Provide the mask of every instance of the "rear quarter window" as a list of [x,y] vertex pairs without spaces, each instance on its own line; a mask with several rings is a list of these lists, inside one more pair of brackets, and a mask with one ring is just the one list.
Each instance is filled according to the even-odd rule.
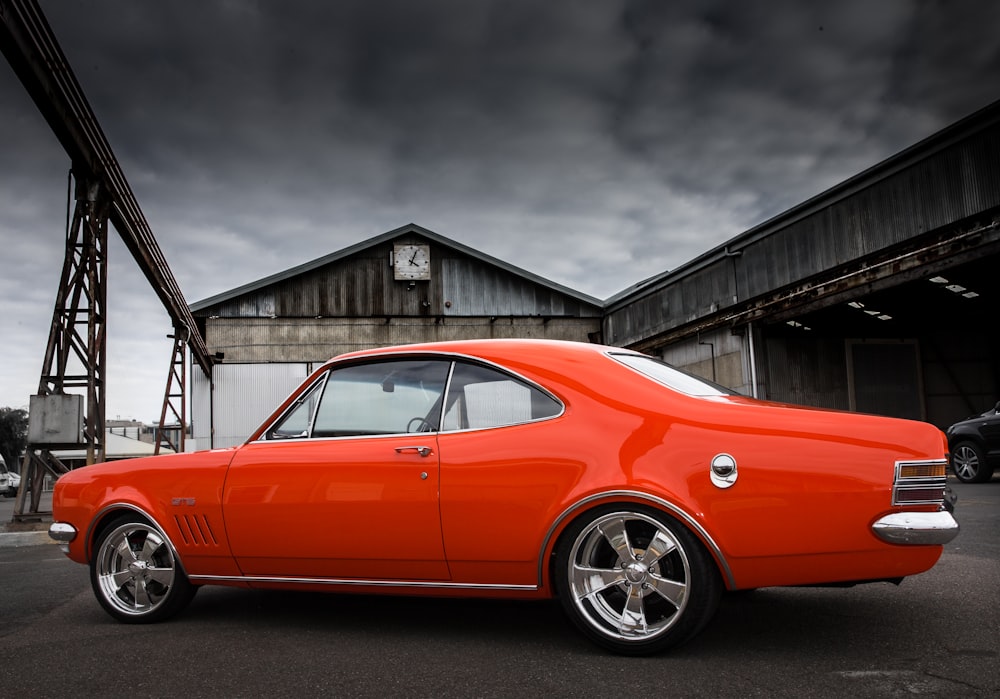
[[734,391],[683,371],[652,357],[627,353],[610,353],[609,356],[616,361],[655,381],[676,391],[693,396],[712,396],[737,395]]

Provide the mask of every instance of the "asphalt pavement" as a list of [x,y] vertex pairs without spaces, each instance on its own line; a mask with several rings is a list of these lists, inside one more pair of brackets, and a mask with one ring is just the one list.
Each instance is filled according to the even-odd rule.
[[933,569],[895,586],[883,583],[846,588],[773,588],[727,595],[714,619],[700,636],[669,653],[649,658],[625,658],[608,654],[587,643],[566,621],[557,603],[376,597],[341,594],[275,592],[216,587],[202,589],[187,610],[171,621],[150,625],[120,625],[103,612],[91,592],[87,568],[67,560],[54,544],[12,544],[10,531],[0,536],[0,693],[14,697],[108,696],[205,697],[580,697],[640,694],[689,697],[997,697],[1000,687],[1000,480],[980,485],[955,484],[962,530]]
[[[52,517],[46,514],[39,516],[38,521],[12,522],[16,499],[12,497],[0,497],[0,547],[11,546],[21,546],[48,543],[52,542],[47,533],[48,528]],[[39,513],[50,513],[52,508],[51,502],[52,492],[43,492],[40,499]]]

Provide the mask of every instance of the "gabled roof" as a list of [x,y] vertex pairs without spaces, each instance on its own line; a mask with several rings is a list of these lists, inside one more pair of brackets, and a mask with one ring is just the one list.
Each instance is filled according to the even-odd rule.
[[582,302],[600,308],[604,305],[601,300],[570,288],[556,283],[455,241],[416,224],[411,223],[319,258],[191,304],[190,311],[197,312],[209,308],[218,304],[297,276],[351,256],[361,251],[385,243],[405,234],[416,234],[438,245],[450,248],[485,263]]

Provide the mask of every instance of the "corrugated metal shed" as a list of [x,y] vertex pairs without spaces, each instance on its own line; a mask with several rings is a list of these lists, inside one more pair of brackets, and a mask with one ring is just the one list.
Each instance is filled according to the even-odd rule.
[[[226,362],[321,362],[341,352],[368,347],[460,338],[543,337],[585,341],[600,334],[602,302],[479,252],[412,223],[340,251],[191,305],[209,348]],[[399,279],[393,270],[394,248],[400,245],[424,245],[430,260],[424,279]]]
[[832,189],[744,233],[679,268],[631,287],[607,300],[603,329],[606,342],[648,348],[692,332],[691,323],[702,330],[722,324],[737,324],[816,301],[856,286],[871,284],[958,253],[981,248],[996,236],[995,213],[1000,204],[1000,103],[995,103]]
[[[601,301],[484,254],[415,224],[410,224],[358,244],[282,272],[192,304],[192,312],[198,317],[327,317],[518,315],[601,318]],[[412,286],[394,279],[391,264],[393,245],[402,242],[431,244],[431,279]]]

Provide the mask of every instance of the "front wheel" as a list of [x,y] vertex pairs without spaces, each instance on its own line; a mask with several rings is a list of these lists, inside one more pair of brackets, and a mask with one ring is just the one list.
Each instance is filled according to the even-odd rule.
[[131,515],[126,515],[113,521],[99,537],[90,567],[92,587],[99,602],[110,615],[120,621],[128,623],[149,623],[162,620],[178,612],[188,604],[198,589],[188,580],[164,534],[156,527]]
[[680,523],[653,510],[619,506],[602,508],[583,517],[569,528],[557,553],[555,575],[562,606],[575,625],[594,642],[614,652],[625,655],[646,655],[656,653],[683,642],[700,631],[716,612],[721,594],[722,583],[715,565],[696,537]]
[[952,468],[957,478],[964,483],[982,483],[990,480],[992,476],[992,468],[986,465],[984,453],[974,442],[960,442],[952,451]]

